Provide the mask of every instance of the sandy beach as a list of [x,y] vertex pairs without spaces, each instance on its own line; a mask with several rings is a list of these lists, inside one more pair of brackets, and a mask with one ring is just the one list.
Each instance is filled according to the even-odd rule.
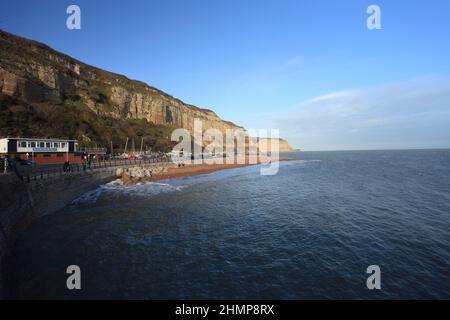
[[[249,166],[259,164],[261,164],[261,162],[254,164],[249,164],[248,162],[244,164],[208,164],[197,164],[185,165],[184,167],[174,168],[169,168],[167,172],[156,175],[148,179],[148,181],[153,181],[176,178],[192,176],[204,174],[208,174],[216,171],[236,168]],[[296,160],[288,157],[280,157],[278,161],[285,161]]]

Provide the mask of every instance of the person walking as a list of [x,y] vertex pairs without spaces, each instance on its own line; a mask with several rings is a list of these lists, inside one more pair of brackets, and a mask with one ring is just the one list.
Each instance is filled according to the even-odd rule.
[[83,155],[82,162],[83,171],[86,171],[86,162],[87,160],[85,155]]

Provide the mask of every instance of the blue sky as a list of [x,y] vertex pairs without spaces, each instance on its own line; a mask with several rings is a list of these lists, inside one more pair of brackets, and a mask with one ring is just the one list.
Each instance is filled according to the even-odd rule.
[[[84,62],[146,82],[192,104],[213,109],[223,118],[253,129],[275,128],[296,147],[309,150],[350,149],[419,148],[450,147],[450,97],[450,0],[386,1],[375,0],[255,1],[210,0],[160,1],[10,1],[0,0],[0,29],[43,42]],[[66,7],[71,4],[80,5],[82,14],[82,29],[69,31],[66,27]],[[366,29],[367,8],[372,3],[381,7],[382,30]]]

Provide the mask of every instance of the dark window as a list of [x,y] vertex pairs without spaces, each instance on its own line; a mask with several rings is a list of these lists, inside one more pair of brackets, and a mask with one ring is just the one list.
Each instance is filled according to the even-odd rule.
[[51,143],[49,142],[46,143],[46,148],[50,148],[51,147]]

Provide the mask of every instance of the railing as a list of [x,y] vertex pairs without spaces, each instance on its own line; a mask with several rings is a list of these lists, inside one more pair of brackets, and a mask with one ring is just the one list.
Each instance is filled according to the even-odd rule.
[[130,159],[114,159],[101,161],[97,161],[89,163],[78,163],[70,164],[66,171],[61,164],[62,167],[49,170],[36,171],[22,174],[19,178],[20,178],[24,181],[29,183],[33,181],[37,181],[52,178],[62,177],[66,176],[70,176],[73,174],[80,174],[93,172],[94,170],[110,168],[124,166],[128,166],[158,163],[172,163],[170,158],[165,157],[161,158],[155,158],[128,160]]
[[89,154],[106,154],[107,150],[107,148],[97,147],[87,147],[83,148],[77,148],[77,150],[75,151]]

